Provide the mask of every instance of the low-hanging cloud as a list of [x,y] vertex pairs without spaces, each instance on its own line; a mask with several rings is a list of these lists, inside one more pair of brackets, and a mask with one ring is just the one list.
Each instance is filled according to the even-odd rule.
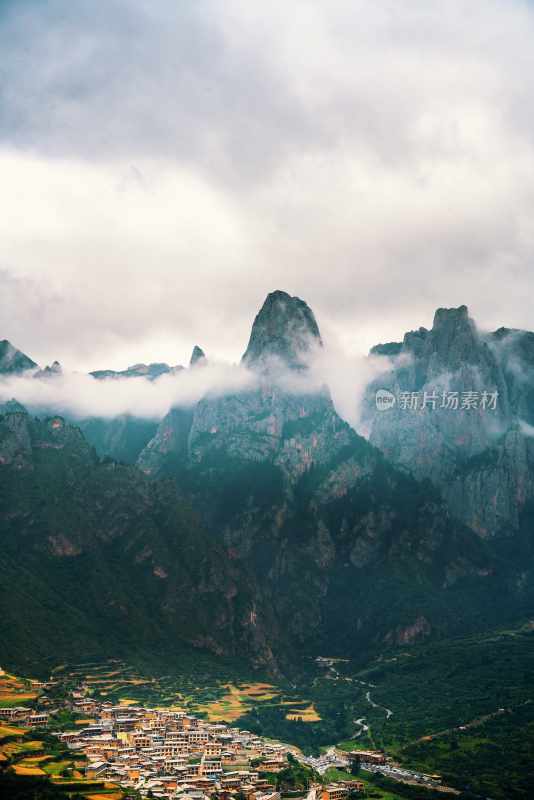
[[210,364],[196,368],[182,371],[176,374],[165,374],[153,381],[143,377],[97,379],[89,375],[73,372],[46,378],[38,378],[30,374],[4,378],[0,382],[0,400],[14,399],[35,412],[53,414],[62,413],[75,418],[88,418],[92,417],[111,418],[124,414],[155,419],[160,419],[173,407],[192,406],[203,397],[244,391],[254,387],[256,379],[255,374],[241,366],[225,364]]
[[308,364],[306,369],[296,371],[282,364],[272,364],[272,371],[258,371],[242,364],[220,363],[209,363],[172,374],[164,374],[153,380],[143,377],[115,377],[96,379],[90,375],[76,372],[65,372],[47,377],[40,377],[34,372],[0,378],[0,403],[14,399],[37,415],[63,414],[73,419],[100,418],[112,418],[123,415],[160,420],[171,408],[192,406],[205,397],[215,397],[258,390],[264,384],[276,385],[283,392],[300,396],[328,391],[338,414],[359,432],[363,431],[360,424],[363,398],[368,384],[386,369],[391,360],[382,358],[348,356],[339,345],[310,350],[307,354]]
[[267,292],[280,287],[309,301],[320,322],[333,326],[348,352],[366,352],[370,345],[430,321],[435,307],[468,304],[485,327],[528,327],[534,253],[534,6],[521,0],[426,0],[401,4],[356,0],[254,3],[244,0],[177,3],[173,0],[109,0],[105,3],[25,0],[0,2],[0,49],[2,56],[0,139],[0,333],[41,363],[58,359],[72,369],[88,370],[152,359],[178,363],[196,342],[216,357],[235,360],[243,350],[251,320]]

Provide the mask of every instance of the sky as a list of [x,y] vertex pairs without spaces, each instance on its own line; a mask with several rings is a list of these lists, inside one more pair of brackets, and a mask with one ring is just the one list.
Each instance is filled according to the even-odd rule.
[[122,368],[137,362],[187,363],[194,343],[201,345],[211,359],[237,361],[245,349],[253,319],[268,292],[279,288],[304,298],[314,310],[324,339],[350,354],[365,353],[374,342],[400,339],[405,330],[431,325],[435,308],[466,303],[481,328],[508,326],[533,329],[534,223],[534,6],[518,0],[409,0],[314,0],[262,3],[251,0],[47,0],[0,0],[0,334],[43,365],[57,359],[68,369]]

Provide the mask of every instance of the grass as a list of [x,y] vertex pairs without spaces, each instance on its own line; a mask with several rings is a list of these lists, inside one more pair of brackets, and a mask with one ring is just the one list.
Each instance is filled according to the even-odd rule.
[[[343,770],[338,769],[334,767],[329,767],[324,774],[325,780],[329,782],[352,780],[356,777],[352,774]],[[358,775],[358,780],[360,779]]]
[[73,764],[72,760],[61,760],[57,761],[51,761],[47,764],[43,768],[46,774],[55,777],[59,776],[63,770],[68,768],[72,768]]

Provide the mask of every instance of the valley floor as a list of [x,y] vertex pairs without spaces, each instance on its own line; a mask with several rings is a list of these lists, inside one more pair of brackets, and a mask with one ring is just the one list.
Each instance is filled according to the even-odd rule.
[[[86,765],[76,752],[67,752],[57,732],[80,731],[100,723],[104,710],[115,707],[117,716],[135,718],[139,708],[154,709],[146,714],[162,713],[199,720],[200,729],[226,731],[230,742],[247,730],[251,740],[266,746],[255,755],[259,764],[280,747],[284,759],[288,753],[321,782],[355,779],[363,783],[369,797],[438,797],[446,789],[463,798],[492,798],[496,800],[528,800],[534,785],[534,626],[527,621],[510,629],[398,651],[361,665],[346,659],[324,656],[307,662],[293,681],[277,682],[200,655],[194,670],[188,662],[159,669],[146,664],[128,665],[120,661],[58,666],[47,683],[25,681],[6,674],[0,677],[0,769],[35,778],[50,777],[56,786],[71,788],[72,782],[87,781]],[[17,705],[42,713],[52,712],[45,726],[27,730],[28,720],[16,717]],[[119,792],[117,777],[112,770],[100,779],[97,794]],[[349,753],[360,751],[364,768],[354,778]],[[226,764],[224,772],[232,771],[232,764]]]

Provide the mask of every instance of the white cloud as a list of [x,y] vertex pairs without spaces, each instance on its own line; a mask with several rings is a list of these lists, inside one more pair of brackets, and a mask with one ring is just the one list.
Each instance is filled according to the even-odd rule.
[[244,350],[252,318],[267,292],[280,287],[309,301],[322,329],[328,328],[354,356],[379,340],[398,339],[406,329],[430,324],[435,307],[467,303],[482,327],[529,327],[534,249],[534,10],[528,2],[497,0],[414,0],[409,4],[335,1],[257,4],[242,0],[177,4],[172,0],[110,0],[95,13],[93,2],[5,3],[0,18],[3,81],[0,129],[0,334],[42,363],[56,358],[76,369],[119,368],[136,361],[185,362],[196,341],[213,357],[236,360]]
[[198,368],[183,371],[175,375],[164,375],[153,381],[143,378],[121,378],[97,379],[81,373],[68,372],[52,378],[38,379],[31,374],[19,376],[5,377],[0,380],[0,400],[6,401],[13,398],[37,413],[62,413],[79,418],[95,417],[112,418],[122,414],[131,414],[138,417],[160,419],[173,407],[189,407],[207,395],[217,395],[241,391],[254,387],[256,379],[254,374],[239,366],[224,364],[209,364]]
[[290,370],[281,362],[272,360],[266,373],[235,364],[220,362],[180,371],[174,374],[164,374],[154,380],[141,377],[96,379],[87,374],[66,371],[53,377],[37,378],[32,371],[18,375],[0,376],[0,403],[15,399],[35,414],[61,414],[80,419],[94,417],[111,418],[124,414],[142,418],[161,419],[172,407],[190,407],[206,396],[218,396],[255,390],[265,381],[276,385],[284,392],[301,395],[313,394],[328,388],[337,412],[358,432],[362,432],[360,421],[364,391],[371,381],[386,370],[392,362],[387,358],[352,356],[343,351],[339,343],[321,348],[313,348],[302,358],[308,362],[308,369],[301,371]]

